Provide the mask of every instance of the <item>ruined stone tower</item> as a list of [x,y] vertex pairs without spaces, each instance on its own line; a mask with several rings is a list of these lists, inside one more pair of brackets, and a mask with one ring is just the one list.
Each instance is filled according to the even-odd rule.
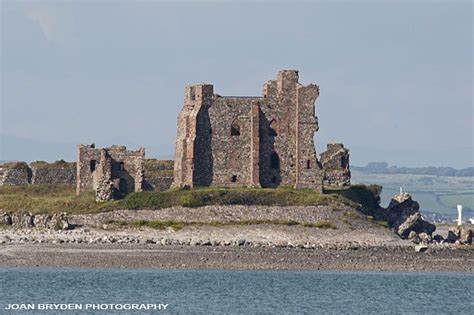
[[277,187],[281,185],[289,185],[299,188],[309,188],[322,192],[323,172],[318,162],[313,137],[318,128],[318,122],[315,113],[315,101],[319,94],[319,87],[314,84],[304,86],[298,82],[298,70],[283,70],[278,73],[277,79],[264,83],[262,97],[249,97],[221,96],[213,93],[213,85],[201,84],[186,87],[183,107],[178,117],[178,126],[176,143],[173,187],[213,186],[224,187],[246,186],[257,187]]
[[97,148],[93,145],[78,145],[77,150],[77,169],[76,194],[92,189],[96,190],[96,201],[102,201],[120,198],[131,192],[135,192],[142,191],[144,179],[143,161],[145,153],[143,148],[133,151],[127,150],[125,146],[114,145],[107,148]]

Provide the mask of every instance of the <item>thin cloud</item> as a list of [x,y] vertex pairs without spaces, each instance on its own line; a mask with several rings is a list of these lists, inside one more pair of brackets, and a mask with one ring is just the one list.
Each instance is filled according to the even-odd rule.
[[52,9],[41,9],[31,10],[26,13],[27,18],[38,23],[47,41],[51,43],[57,44],[63,41],[64,37],[59,21],[59,16],[57,12]]

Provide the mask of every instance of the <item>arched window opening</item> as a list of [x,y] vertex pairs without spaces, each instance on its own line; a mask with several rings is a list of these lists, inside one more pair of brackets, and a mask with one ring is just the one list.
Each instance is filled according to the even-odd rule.
[[278,154],[275,152],[274,151],[270,157],[270,161],[271,167],[273,169],[279,169],[280,165],[280,162]]
[[237,183],[237,175],[232,175],[231,180],[231,182],[235,183],[236,181]]
[[269,135],[272,136],[277,136],[279,131],[279,129],[278,124],[276,120],[272,120],[269,125]]
[[311,169],[311,161],[309,160],[307,160],[307,161],[306,165],[307,163],[306,167],[307,169]]
[[231,135],[234,136],[240,136],[240,125],[237,119],[233,121],[231,125]]

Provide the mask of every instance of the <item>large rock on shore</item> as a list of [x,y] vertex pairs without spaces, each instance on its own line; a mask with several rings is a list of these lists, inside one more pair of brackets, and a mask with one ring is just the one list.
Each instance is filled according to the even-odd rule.
[[28,212],[17,212],[11,215],[11,221],[13,226],[15,227],[26,228],[30,228],[34,226],[34,215]]
[[34,227],[51,229],[58,230],[66,230],[70,228],[70,225],[66,213],[54,214],[38,214],[36,215],[29,212],[22,211],[24,212],[17,212],[12,214],[4,213],[0,214],[2,220],[1,224],[10,225],[16,228],[32,228]]
[[473,233],[471,229],[464,228],[457,226],[449,229],[448,234],[448,236],[446,240],[448,243],[471,244],[472,244]]
[[7,213],[0,212],[0,224],[8,225],[12,225],[12,220],[11,216]]
[[435,225],[428,222],[423,219],[419,210],[419,204],[415,201],[412,198],[408,193],[399,193],[393,197],[388,207],[384,212],[385,219],[389,225],[401,238],[405,239],[409,238],[411,232],[418,234],[424,233],[430,237],[436,228]]
[[53,229],[58,230],[68,230],[70,227],[67,216],[65,213],[55,214],[57,213],[53,214],[49,214],[37,215],[34,218],[34,226],[36,227]]

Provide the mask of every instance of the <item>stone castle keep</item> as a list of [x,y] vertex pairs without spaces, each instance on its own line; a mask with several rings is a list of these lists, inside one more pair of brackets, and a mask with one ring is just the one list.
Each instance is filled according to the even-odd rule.
[[24,162],[6,163],[0,166],[0,185],[17,185],[37,183],[52,184],[76,184],[77,194],[95,189],[97,202],[120,198],[131,192],[150,190],[160,191],[175,187],[211,186],[216,187],[251,187],[274,188],[280,186],[311,189],[322,192],[323,187],[341,187],[350,186],[349,151],[341,144],[329,144],[318,161],[313,135],[318,131],[318,119],[315,114],[315,102],[319,95],[319,88],[316,84],[303,85],[298,82],[298,70],[283,70],[278,72],[277,78],[264,83],[261,97],[223,96],[214,93],[213,85],[206,84],[191,85],[185,88],[184,104],[178,118],[174,161],[163,161],[145,158],[145,150],[141,148],[135,151],[128,150],[123,146],[116,145],[106,148],[97,148],[93,145],[78,145],[75,172],[71,163],[58,161],[54,163],[34,162],[30,166]]
[[[201,84],[186,87],[184,104],[178,118],[178,126],[176,143],[173,187],[213,186],[222,187],[248,186],[253,187],[277,187],[281,185],[290,185],[296,188],[308,188],[322,191],[324,176],[324,172],[317,158],[313,137],[318,128],[318,120],[315,114],[315,102],[319,94],[319,88],[316,84],[303,85],[298,82],[298,70],[283,70],[278,73],[276,80],[267,81],[264,85],[261,97],[248,97],[222,96],[214,94],[213,85]],[[334,184],[343,186],[349,184],[350,174],[348,170],[348,151],[344,150],[345,161],[331,163],[332,171],[339,168],[345,172],[342,181]],[[331,180],[338,176],[332,176],[326,182],[331,185]]]

